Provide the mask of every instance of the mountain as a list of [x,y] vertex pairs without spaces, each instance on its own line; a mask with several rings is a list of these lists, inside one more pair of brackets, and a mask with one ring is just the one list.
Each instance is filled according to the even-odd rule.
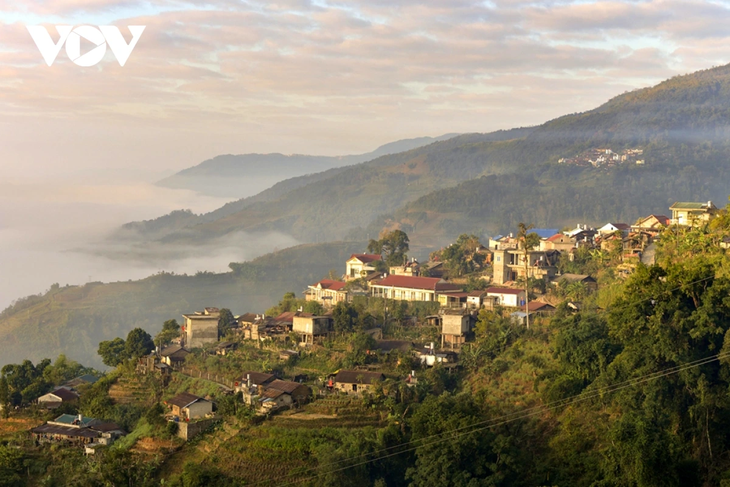
[[[351,236],[354,231],[361,231],[374,218],[384,212],[391,211],[436,189],[445,188],[484,174],[513,171],[507,166],[499,162],[500,155],[508,150],[512,142],[528,134],[533,129],[519,128],[511,130],[482,134],[462,135],[397,154],[391,154],[352,166],[332,169],[324,172],[286,180],[255,196],[232,202],[219,209],[204,215],[182,214],[178,212],[153,220],[126,224],[113,238],[144,239],[169,244],[200,244],[237,231],[258,232],[274,231],[288,234],[301,241],[314,242],[336,240]],[[495,161],[485,169],[482,158],[484,154],[494,154]],[[179,224],[187,218],[187,226]]]
[[[316,242],[338,239],[372,237],[386,225],[412,227],[414,218],[431,222],[420,227],[435,246],[453,237],[454,232],[469,228],[486,234],[513,229],[515,222],[536,220],[550,226],[578,221],[595,224],[606,218],[635,218],[647,211],[665,211],[670,199],[725,199],[730,182],[726,168],[730,153],[730,66],[724,66],[666,80],[655,86],[619,95],[593,110],[561,117],[536,127],[481,134],[462,135],[405,152],[383,156],[367,162],[280,183],[269,192],[235,202],[191,222],[184,228],[168,226],[164,234],[145,234],[144,229],[135,230],[136,235],[165,244],[198,243],[237,231],[274,231],[286,233],[301,241]],[[634,148],[643,150],[647,164],[640,167],[559,169],[558,158],[574,156],[594,148],[609,148],[615,151]],[[453,198],[454,207],[443,208],[443,195],[451,195],[454,188],[468,193]],[[581,204],[564,204],[564,197],[577,191]],[[498,194],[505,195],[497,202],[489,199]],[[435,225],[432,216],[437,216],[444,223]],[[487,176],[480,184],[468,181]],[[684,178],[675,181],[681,170]]]
[[183,170],[156,183],[159,186],[175,189],[188,189],[207,195],[236,198],[252,196],[284,179],[325,171],[329,169],[351,165],[370,160],[388,154],[401,152],[453,137],[457,134],[446,134],[439,137],[423,137],[400,140],[386,144],[369,153],[362,154],[330,157],[326,156],[266,154],[221,155],[205,161],[193,167]]
[[[659,85],[618,96],[592,111],[558,118],[536,127],[481,134],[468,134],[350,166],[281,182],[268,190],[205,215],[177,212],[154,221],[130,224],[124,232],[172,251],[183,244],[200,245],[239,231],[284,233],[304,242],[323,242],[347,238],[358,242],[301,246],[253,260],[235,273],[188,276],[157,275],[141,281],[56,289],[43,296],[24,300],[0,314],[0,357],[4,363],[67,351],[76,359],[87,359],[99,342],[141,325],[154,332],[163,320],[205,306],[232,306],[235,312],[262,310],[287,290],[300,291],[306,284],[326,275],[330,268],[340,266],[348,254],[363,249],[365,240],[385,228],[401,227],[409,233],[414,246],[432,248],[454,240],[459,233],[470,230],[481,236],[513,230],[520,220],[548,227],[620,220],[629,221],[649,213],[665,213],[673,200],[725,201],[730,187],[730,66],[724,66],[664,81]],[[575,156],[590,148],[642,149],[646,164],[596,168],[557,163],[559,158]]]
[[311,284],[327,276],[331,269],[342,265],[352,253],[364,251],[366,242],[336,242],[326,244],[302,245],[265,255],[246,263],[231,265],[235,272],[221,273],[199,273],[193,276],[161,273],[142,280],[104,284],[96,282],[80,286],[53,287],[45,294],[24,298],[0,313],[0,366],[29,359],[35,362],[46,357],[55,357],[61,353],[90,366],[103,367],[97,354],[98,342],[125,335],[134,327],[141,327],[153,335],[160,329],[164,321],[173,318],[181,320],[180,314],[202,309],[207,306],[227,307],[237,314],[248,312],[261,313],[277,302],[285,292],[292,291],[301,297],[301,291]]

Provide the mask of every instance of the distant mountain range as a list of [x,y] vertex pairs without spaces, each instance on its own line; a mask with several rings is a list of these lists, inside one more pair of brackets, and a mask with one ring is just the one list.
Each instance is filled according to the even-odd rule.
[[[730,158],[730,67],[724,66],[670,79],[653,87],[625,93],[588,112],[567,115],[538,126],[481,134],[461,135],[396,154],[385,155],[366,162],[284,181],[255,196],[244,198],[205,215],[169,215],[156,220],[125,225],[124,235],[161,244],[198,244],[239,231],[278,231],[304,242],[373,237],[385,227],[403,227],[436,247],[454,238],[456,232],[469,231],[484,235],[512,230],[517,222],[522,220],[553,227],[576,222],[597,223],[604,219],[632,219],[648,211],[664,212],[674,199],[726,199],[730,180],[727,163]],[[615,151],[631,148],[643,148],[646,165],[609,168],[563,167],[556,161],[595,148],[609,148]]]
[[[341,272],[345,256],[364,249],[366,239],[387,228],[400,228],[410,234],[412,245],[422,251],[453,241],[461,232],[472,232],[482,237],[515,230],[518,221],[553,228],[579,223],[600,224],[610,221],[630,222],[648,213],[665,213],[672,201],[715,201],[723,205],[730,188],[730,65],[669,79],[657,86],[625,93],[590,111],[561,117],[536,127],[458,136],[351,165],[279,181],[266,191],[234,201],[204,216],[181,210],[154,220],[127,224],[112,237],[115,242],[159,249],[204,248],[213,241],[246,232],[264,237],[268,232],[290,236],[301,242],[315,243],[267,255],[244,265],[242,273],[207,274],[191,277],[162,275],[135,282],[63,288],[24,301],[0,314],[0,362],[55,355],[60,351],[73,351],[72,357],[92,364],[98,341],[125,334],[137,325],[155,332],[164,320],[204,306],[232,306],[234,312],[261,312],[286,290],[299,292],[334,268]],[[557,162],[595,148],[618,150],[642,148],[645,165],[619,164],[614,167],[581,167]]]
[[370,153],[329,157],[329,156],[266,154],[220,155],[177,173],[158,182],[159,186],[176,189],[188,189],[207,195],[222,197],[241,198],[255,195],[283,180],[367,161],[384,155],[402,152],[453,137],[458,134],[446,134],[439,137],[423,137],[401,140],[382,145]]

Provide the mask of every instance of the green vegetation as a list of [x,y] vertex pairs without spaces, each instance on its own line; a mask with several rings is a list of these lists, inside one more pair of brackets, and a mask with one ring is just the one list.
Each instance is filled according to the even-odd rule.
[[[126,341],[118,337],[110,341],[103,341],[99,343],[98,353],[104,364],[110,367],[115,367],[131,359],[136,359],[145,355],[155,348],[155,344],[149,334],[140,328],[135,328],[128,333]],[[163,326],[163,334],[165,331],[165,326],[171,327],[169,319]]]
[[406,254],[409,249],[409,238],[407,234],[400,230],[394,230],[389,232],[384,232],[378,240],[371,239],[368,245],[368,252],[376,254],[382,255],[386,266],[390,266],[403,265],[407,258]]
[[0,365],[21,361],[25,359],[39,360],[46,356],[56,356],[63,352],[80,362],[102,368],[102,362],[97,353],[99,342],[112,340],[116,337],[124,336],[134,328],[141,328],[151,333],[160,329],[160,324],[176,316],[211,306],[235,310],[236,314],[247,312],[262,313],[290,289],[301,290],[325,277],[334,264],[343,263],[352,253],[364,251],[367,242],[340,242],[320,245],[302,245],[266,255],[249,262],[231,264],[232,272],[220,274],[204,273],[192,276],[161,273],[139,281],[117,282],[108,284],[90,283],[83,286],[52,287],[47,293],[20,300],[0,314]]
[[[212,235],[224,235],[236,231],[278,231],[304,241],[319,242],[350,237],[362,238],[398,228],[407,232],[413,241],[434,250],[463,232],[483,236],[514,230],[519,221],[530,221],[541,227],[573,226],[577,222],[598,224],[608,219],[626,221],[648,213],[663,214],[674,200],[724,200],[730,180],[727,162],[730,149],[724,130],[730,102],[730,65],[670,79],[656,86],[623,94],[590,111],[564,116],[533,128],[459,136],[416,149],[387,156],[303,181],[271,197],[229,204],[226,209],[202,217],[184,229],[172,228],[161,242],[207,242]],[[615,151],[630,148],[643,148],[644,166],[624,165],[611,169],[582,168],[557,164],[558,159],[605,146]],[[159,239],[159,232],[150,232],[149,239]]]
[[58,386],[82,374],[96,373],[93,369],[87,368],[74,361],[67,359],[65,355],[60,355],[54,363],[49,359],[43,359],[34,365],[30,360],[25,360],[19,364],[7,364],[0,369],[0,405],[6,408],[23,404],[29,404],[41,396],[51,391],[54,386]]

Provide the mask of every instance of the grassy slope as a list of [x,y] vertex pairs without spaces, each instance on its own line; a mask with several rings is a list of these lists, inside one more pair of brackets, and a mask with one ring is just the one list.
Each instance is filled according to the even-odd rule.
[[237,276],[232,273],[216,274],[201,274],[194,276],[160,274],[138,281],[121,282],[105,284],[97,283],[53,289],[44,296],[34,298],[0,313],[0,365],[20,362],[24,359],[38,360],[63,353],[89,366],[101,366],[96,350],[100,341],[126,335],[132,328],[141,327],[154,335],[164,321],[207,306],[228,307],[236,314],[247,312],[262,312],[277,301],[285,291],[300,293],[309,284],[327,275],[329,270],[342,265],[351,253],[364,250],[364,242],[341,242],[322,245],[302,245],[263,256],[244,265],[245,274]]

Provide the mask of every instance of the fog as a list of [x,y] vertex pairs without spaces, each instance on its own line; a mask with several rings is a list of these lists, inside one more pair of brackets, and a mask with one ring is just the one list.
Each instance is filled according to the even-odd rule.
[[[134,176],[115,178],[112,184],[108,180],[48,179],[42,177],[22,180],[0,179],[0,292],[0,310],[19,298],[43,292],[53,284],[81,284],[91,281],[106,282],[142,278],[163,270],[178,273],[194,273],[198,271],[227,271],[229,262],[248,260],[274,249],[297,244],[293,238],[277,234],[262,236],[236,235],[203,247],[189,248],[179,247],[160,249],[150,246],[135,249],[104,239],[120,225],[129,221],[155,218],[175,209],[188,208],[197,213],[212,210],[226,203],[226,199],[201,196],[187,190],[174,190],[155,187],[151,183],[134,181]],[[159,180],[159,174],[147,175],[147,181]]]

